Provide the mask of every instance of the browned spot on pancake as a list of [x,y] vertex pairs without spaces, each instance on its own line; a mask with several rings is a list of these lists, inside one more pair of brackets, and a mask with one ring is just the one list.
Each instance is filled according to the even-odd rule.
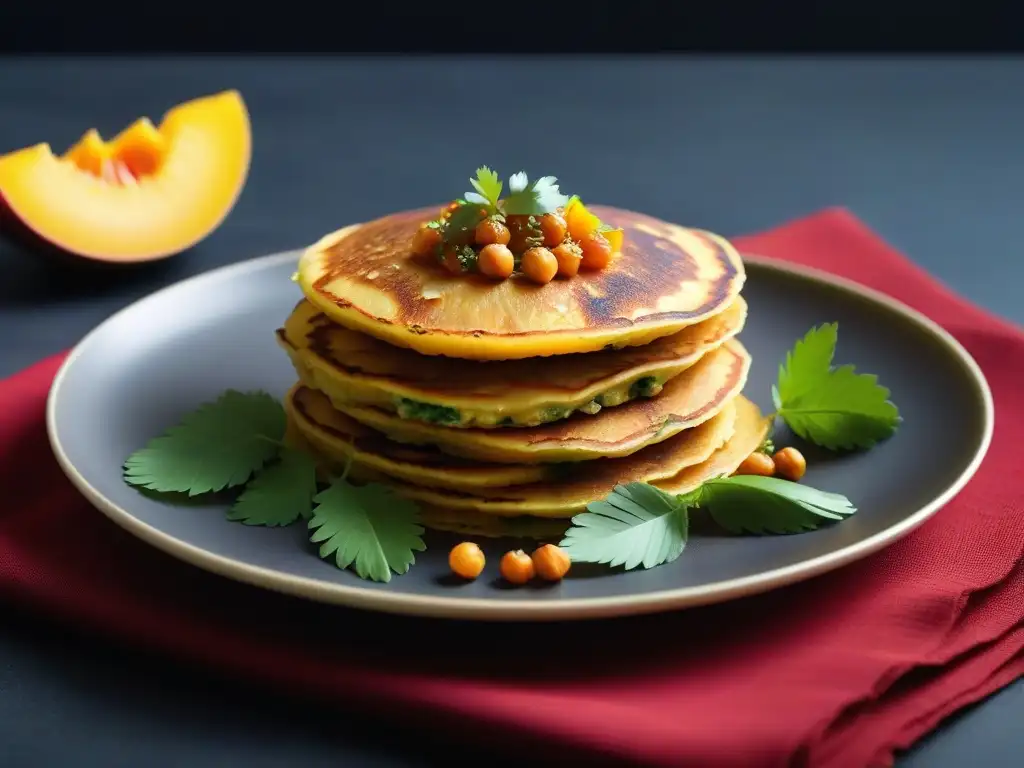
[[[733,291],[740,271],[725,250],[715,241],[696,232],[690,234],[714,253],[711,258],[721,270],[713,279],[698,276],[693,255],[670,238],[681,228],[638,213],[602,206],[591,207],[607,224],[625,229],[625,244],[622,254],[605,270],[581,273],[570,280],[555,280],[539,287],[521,276],[512,277],[517,291],[536,296],[538,305],[571,307],[581,314],[589,328],[642,326],[705,316],[726,301]],[[411,257],[411,241],[418,226],[436,215],[438,209],[433,207],[395,214],[364,224],[325,251],[323,274],[313,283],[313,290],[337,306],[350,307],[381,323],[407,327],[410,331],[460,335],[513,337],[558,331],[557,328],[530,331],[443,326],[430,302],[423,298],[424,284],[458,280],[466,283],[467,300],[472,299],[472,291],[489,292],[508,290],[512,287],[476,275],[448,276],[436,265],[423,264]],[[388,296],[395,305],[394,316],[386,319],[326,290],[331,282],[342,277]],[[701,292],[698,305],[680,311],[657,311],[658,301],[678,286],[690,284]]]

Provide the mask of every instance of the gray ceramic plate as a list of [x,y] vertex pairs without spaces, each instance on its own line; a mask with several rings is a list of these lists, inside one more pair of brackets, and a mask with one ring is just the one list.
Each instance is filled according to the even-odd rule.
[[[755,359],[745,394],[767,410],[778,363],[792,343],[816,323],[839,321],[838,361],[878,374],[905,416],[901,430],[885,444],[857,455],[822,456],[804,446],[809,462],[806,483],[850,496],[860,512],[840,525],[797,536],[766,537],[692,536],[685,553],[674,563],[646,571],[618,572],[581,568],[558,586],[506,589],[490,575],[509,542],[485,544],[490,567],[476,583],[454,585],[448,577],[447,552],[455,537],[431,533],[412,570],[386,584],[369,583],[318,558],[301,524],[283,530],[251,527],[225,521],[223,506],[172,506],[144,496],[121,481],[123,459],[200,403],[228,388],[263,388],[280,397],[294,380],[294,371],[272,335],[301,296],[290,279],[298,253],[284,253],[218,269],[157,292],[109,318],[76,347],[53,382],[47,423],[54,452],[69,477],[99,510],[139,538],[187,562],[236,580],[321,601],[399,613],[481,619],[571,619],[653,612],[730,599],[804,579],[865,556],[911,531],[953,496],[974,473],[988,447],[994,422],[991,395],[978,366],[950,336],[925,318],[883,296],[821,274],[792,270],[747,257],[749,320],[741,338]],[[958,451],[935,451],[933,446],[953,444]]]

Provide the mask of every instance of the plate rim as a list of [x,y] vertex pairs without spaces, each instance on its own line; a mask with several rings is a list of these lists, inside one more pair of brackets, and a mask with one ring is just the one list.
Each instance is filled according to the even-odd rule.
[[881,550],[914,530],[955,497],[976,473],[991,445],[995,418],[993,397],[986,377],[974,358],[950,333],[922,313],[883,292],[826,271],[741,251],[743,263],[830,286],[880,305],[933,336],[960,365],[970,379],[982,403],[983,432],[972,457],[958,476],[938,495],[894,525],[851,545],[814,558],[760,573],[693,586],[629,595],[506,602],[480,598],[412,594],[330,582],[288,574],[218,554],[177,538],[141,520],[98,491],[76,468],[61,444],[56,414],[64,379],[79,358],[107,326],[165,293],[197,282],[297,261],[301,248],[248,259],[201,272],[151,292],[108,316],[75,344],[53,378],[46,401],[46,429],[51,448],[62,471],[82,495],[107,518],[143,542],[190,565],[248,585],[317,602],[393,614],[430,618],[493,621],[552,621],[602,619],[674,611],[759,594],[826,573]]

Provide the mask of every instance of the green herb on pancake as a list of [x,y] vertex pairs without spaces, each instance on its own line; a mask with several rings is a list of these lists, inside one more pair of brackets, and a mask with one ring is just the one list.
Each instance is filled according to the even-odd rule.
[[503,183],[498,177],[497,173],[485,166],[477,169],[475,178],[471,178],[470,182],[476,191],[466,193],[464,197],[466,202],[476,204],[484,207],[488,215],[498,215],[502,213],[500,206],[500,200],[503,187]]
[[398,415],[402,418],[442,425],[459,425],[462,421],[461,411],[453,407],[419,401],[408,398],[398,398],[396,405]]
[[559,546],[565,550],[573,561],[623,566],[627,571],[640,566],[646,569],[673,561],[681,555],[687,542],[691,512],[700,509],[721,528],[736,534],[788,534],[809,531],[854,514],[856,509],[845,496],[820,491],[801,484],[780,479],[748,475],[710,479],[692,492],[675,496],[647,483],[633,483],[616,487],[606,499],[589,504],[586,512],[576,515]]
[[777,413],[799,437],[831,450],[859,448],[867,448],[894,434],[902,420],[897,408],[889,399],[890,391],[879,383],[875,375],[858,373],[852,365],[832,366],[837,341],[838,323],[829,323],[812,329],[787,353],[785,361],[779,368],[777,383],[772,387],[772,396]]
[[504,215],[541,215],[554,212],[568,202],[568,197],[560,193],[556,177],[550,176],[542,177],[531,183],[523,171],[509,177],[509,196],[504,200],[503,211]]
[[534,217],[556,212],[568,202],[569,198],[560,193],[556,177],[544,176],[531,183],[525,172],[516,173],[509,178],[509,195],[504,199],[500,198],[504,185],[495,172],[483,165],[469,181],[476,191],[466,192],[464,197],[456,200],[440,219],[427,223],[428,228],[438,229],[442,234],[444,243],[463,244],[471,241],[473,231],[482,219],[490,217],[504,222],[506,216],[525,216]]
[[425,529],[419,524],[418,509],[414,503],[396,496],[387,486],[372,484],[354,486],[340,477],[315,497],[316,507],[308,525],[311,532],[311,542],[320,544],[319,553],[323,559],[332,559],[340,569],[352,567],[361,578],[382,582],[390,582],[392,571],[403,575],[415,561],[414,552],[426,550],[422,537]]
[[162,493],[196,496],[242,488],[227,514],[227,519],[254,526],[279,527],[291,525],[301,518],[309,518],[310,541],[319,545],[320,556],[343,568],[351,566],[361,578],[389,582],[392,572],[405,573],[414,561],[413,552],[424,549],[416,504],[393,496],[389,487],[372,484],[358,485],[348,482],[345,475],[318,486],[316,461],[306,453],[285,444],[286,415],[280,403],[267,393],[229,390],[213,401],[202,405],[180,422],[130,456],[124,463],[124,480],[131,485]]

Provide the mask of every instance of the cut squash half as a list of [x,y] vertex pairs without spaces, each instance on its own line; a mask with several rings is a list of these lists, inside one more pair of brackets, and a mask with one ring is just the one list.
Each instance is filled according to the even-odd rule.
[[56,156],[46,142],[0,156],[0,198],[8,214],[32,234],[63,251],[99,261],[132,262],[157,260],[184,251],[213,232],[231,211],[247,179],[251,156],[251,128],[247,109],[239,93],[232,90],[180,104],[166,113],[158,127],[144,117],[107,142],[92,128],[62,156]]

